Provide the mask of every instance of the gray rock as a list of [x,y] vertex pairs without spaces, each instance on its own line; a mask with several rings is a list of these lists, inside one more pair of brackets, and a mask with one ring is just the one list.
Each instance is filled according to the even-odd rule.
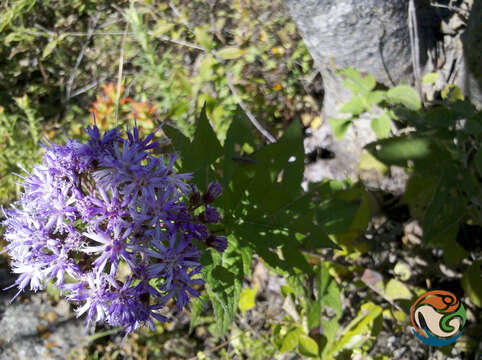
[[462,37],[464,51],[465,67],[465,79],[464,89],[467,96],[479,109],[482,108],[482,0],[474,0],[467,26],[467,28]]
[[[314,182],[324,178],[343,179],[347,177],[357,180],[360,175],[357,168],[363,147],[376,139],[370,125],[371,119],[377,115],[377,110],[355,122],[343,140],[335,140],[328,119],[345,117],[339,111],[341,106],[351,98],[352,94],[342,86],[342,80],[335,70],[352,67],[363,73],[372,74],[381,85],[392,86],[402,82],[413,84],[412,61],[410,42],[408,11],[409,0],[284,0],[284,4],[294,21],[323,79],[324,95],[321,127],[310,137],[305,140],[305,149],[308,153],[320,147],[334,153],[334,158],[321,160],[306,167],[305,177],[310,181]],[[429,98],[448,83],[460,84],[463,72],[462,49],[459,41],[463,20],[455,17],[456,13],[431,6],[429,0],[415,0],[419,39],[417,50],[420,60],[420,75],[437,70],[441,75],[437,88],[426,89],[430,94]],[[465,90],[474,99],[481,97],[480,66],[480,51],[474,51],[467,58],[467,73],[475,76],[467,76]],[[480,17],[480,0],[475,0],[464,44],[481,44]],[[382,190],[398,193],[402,193],[408,177],[404,176],[402,181],[375,178],[367,180]],[[443,37],[441,29],[443,24],[453,35]],[[472,45],[466,45],[468,54]]]
[[284,3],[295,22],[322,76],[325,95],[322,114],[323,124],[305,143],[306,152],[310,152],[316,146],[332,151],[335,155],[335,159],[321,160],[315,165],[307,166],[307,176],[312,182],[324,178],[343,179],[349,177],[356,180],[358,176],[356,169],[364,145],[377,139],[371,129],[369,118],[357,120],[343,139],[335,142],[328,118],[343,118],[339,111],[340,107],[351,98],[351,93],[342,86],[342,80],[336,73],[336,69],[352,67],[363,73],[371,73],[378,82],[388,85],[404,80],[411,81],[411,60],[407,19],[408,0],[309,0],[303,1],[285,0]]
[[80,320],[74,319],[70,316],[66,317],[63,311],[59,311],[44,301],[40,299],[40,295],[35,295],[25,303],[18,303],[6,304],[4,300],[0,305],[0,360],[8,360],[17,359],[21,360],[42,359],[67,359],[73,349],[84,344],[86,340],[84,333],[84,326]]

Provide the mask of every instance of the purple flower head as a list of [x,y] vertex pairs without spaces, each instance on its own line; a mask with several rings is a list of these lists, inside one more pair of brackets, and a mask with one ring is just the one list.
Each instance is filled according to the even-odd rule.
[[[175,169],[176,154],[165,154],[157,157],[151,151],[159,145],[154,140],[154,134],[141,138],[136,123],[132,131],[127,130],[127,139],[115,128],[102,135],[96,125],[85,130],[91,138],[84,144],[69,138],[64,146],[44,141],[45,154],[42,162],[22,176],[23,193],[10,209],[4,210],[5,238],[7,242],[5,249],[12,259],[12,270],[19,275],[14,284],[19,290],[15,297],[24,289],[42,290],[49,281],[58,287],[67,300],[77,304],[77,316],[85,315],[87,327],[98,322],[122,327],[127,334],[145,325],[153,327],[155,321],[165,321],[165,317],[159,313],[172,298],[178,309],[189,308],[190,297],[199,297],[198,289],[204,283],[201,277],[200,251],[196,245],[200,241],[222,252],[227,248],[227,238],[210,234],[207,224],[219,222],[220,214],[214,207],[206,205],[213,202],[223,190],[218,183],[211,183],[203,197],[194,185],[188,183],[191,174],[178,174]],[[202,205],[201,198],[205,205],[202,215],[193,212]]]
[[216,198],[218,198],[222,192],[222,187],[219,183],[215,182],[213,182],[209,184],[207,191],[204,195],[203,197],[203,201],[207,204],[214,202]]

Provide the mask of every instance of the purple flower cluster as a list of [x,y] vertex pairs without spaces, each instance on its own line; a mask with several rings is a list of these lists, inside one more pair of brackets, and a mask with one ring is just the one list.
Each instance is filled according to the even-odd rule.
[[220,194],[223,188],[217,183],[211,183],[202,197],[194,185],[187,184],[190,174],[177,174],[173,167],[176,160],[175,153],[157,157],[150,151],[160,144],[153,141],[154,133],[141,139],[136,125],[132,131],[126,130],[127,139],[122,138],[117,128],[102,135],[96,126],[85,129],[90,138],[85,144],[69,138],[64,146],[43,142],[46,152],[40,165],[36,165],[26,177],[22,176],[24,191],[20,199],[8,210],[4,210],[7,242],[6,250],[11,257],[13,272],[20,275],[12,286],[17,286],[19,291],[14,298],[27,287],[35,291],[44,288],[47,282],[54,281],[66,299],[77,304],[76,315],[86,314],[87,327],[98,322],[119,326],[129,333],[143,325],[153,326],[153,319],[166,320],[159,312],[172,298],[179,310],[189,307],[189,296],[200,296],[194,287],[203,283],[201,277],[200,251],[195,240],[223,253],[227,246],[227,238],[210,234],[207,224],[220,221],[220,214],[211,204]]

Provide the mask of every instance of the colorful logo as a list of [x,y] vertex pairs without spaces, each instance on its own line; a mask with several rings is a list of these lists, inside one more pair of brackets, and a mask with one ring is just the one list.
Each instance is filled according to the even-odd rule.
[[411,321],[414,328],[413,331],[416,336],[425,343],[432,346],[445,346],[452,343],[458,339],[463,332],[466,321],[466,313],[463,305],[453,293],[442,290],[434,290],[426,293],[418,298],[411,308]]

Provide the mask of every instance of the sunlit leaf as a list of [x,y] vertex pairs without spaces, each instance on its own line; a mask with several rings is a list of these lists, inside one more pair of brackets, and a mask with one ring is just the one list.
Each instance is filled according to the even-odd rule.
[[422,84],[426,85],[427,84],[434,84],[438,78],[438,73],[432,72],[431,73],[427,73],[422,79]]
[[301,335],[299,338],[299,350],[300,354],[307,357],[314,358],[318,357],[318,352],[319,350],[318,345],[315,340],[314,340],[310,337],[305,335]]
[[255,298],[258,288],[256,284],[253,289],[245,288],[242,291],[240,295],[239,305],[239,309],[243,312],[243,314],[248,310],[252,309],[255,305]]
[[217,50],[217,55],[220,57],[225,60],[231,60],[236,59],[244,55],[245,55],[246,51],[237,47],[232,46],[228,46],[223,48],[218,51]]
[[391,129],[390,119],[387,115],[386,113],[385,113],[380,116],[372,119],[371,124],[371,126],[373,130],[377,136],[377,138],[382,139],[388,137],[389,134]]
[[395,104],[401,104],[412,110],[419,110],[421,107],[421,101],[419,96],[415,89],[407,85],[399,85],[387,91],[386,96],[387,94],[387,99],[390,103]]
[[352,120],[353,119],[347,119],[349,120],[343,119],[338,119],[330,118],[329,121],[334,133],[335,139],[340,140],[344,137],[348,130],[351,124]]

